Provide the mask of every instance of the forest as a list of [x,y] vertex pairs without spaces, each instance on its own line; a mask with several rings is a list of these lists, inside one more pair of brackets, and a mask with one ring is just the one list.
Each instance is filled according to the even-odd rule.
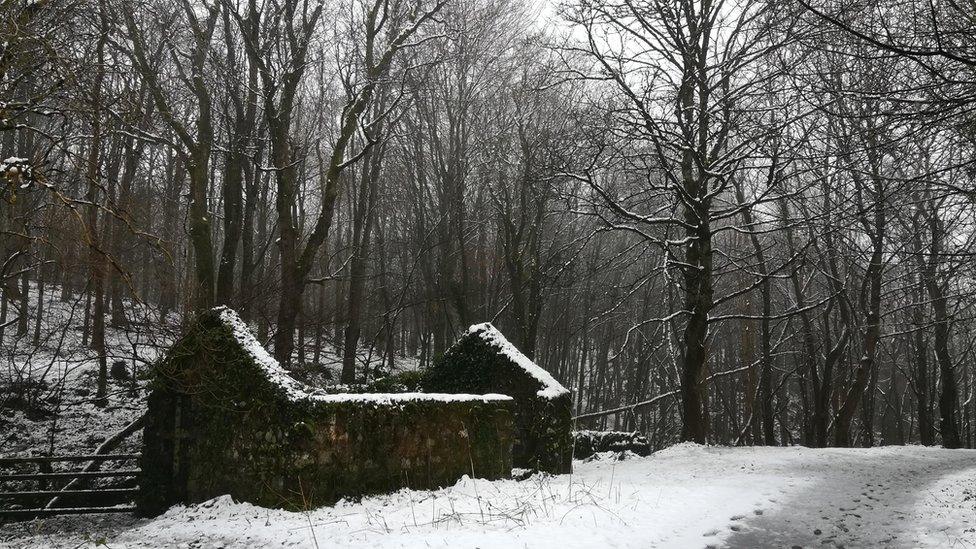
[[[974,447],[976,168],[976,5],[970,0],[674,0],[3,0],[0,4],[0,305],[0,426],[21,415],[48,423],[73,407],[141,401],[115,378],[138,379],[193,313],[219,305],[232,306],[293,377],[328,385],[358,385],[433,364],[470,325],[488,321],[571,392],[578,428],[641,431],[656,450],[683,441],[729,445],[871,446],[912,444]],[[92,393],[65,390],[80,371]]]

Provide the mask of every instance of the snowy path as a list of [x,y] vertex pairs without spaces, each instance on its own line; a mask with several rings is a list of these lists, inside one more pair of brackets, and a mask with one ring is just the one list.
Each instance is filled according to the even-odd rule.
[[517,481],[462,480],[453,486],[435,491],[404,491],[301,513],[260,508],[222,498],[186,508],[175,508],[151,521],[117,516],[64,517],[0,526],[0,548],[95,547],[102,541],[111,549],[296,547],[323,548],[600,548],[646,548],[867,547],[976,547],[976,451],[897,447],[866,449],[746,448],[704,447],[682,444],[645,458],[577,463],[574,474]]
[[776,511],[739,518],[731,527],[735,532],[722,544],[728,548],[781,547],[976,547],[976,513],[973,508],[976,495],[976,463],[973,453],[966,451],[919,450],[896,456],[878,456],[876,450],[833,450],[827,449],[804,455],[793,465],[800,476],[811,475],[819,480],[801,490],[795,492],[781,486],[779,498],[769,498],[776,506]]

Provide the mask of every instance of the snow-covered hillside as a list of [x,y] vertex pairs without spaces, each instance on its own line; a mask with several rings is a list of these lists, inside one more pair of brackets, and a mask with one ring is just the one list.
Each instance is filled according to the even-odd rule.
[[94,547],[98,542],[114,548],[199,547],[249,547],[394,548],[415,547],[496,548],[807,547],[971,547],[976,545],[976,451],[905,447],[862,449],[731,448],[679,445],[644,458],[633,457],[620,461],[607,454],[586,463],[577,462],[574,474],[551,477],[535,476],[523,481],[462,480],[454,486],[435,491],[404,491],[299,513],[260,508],[220,498],[196,506],[175,508],[151,521],[117,516],[61,517],[4,527],[0,543],[8,547]]
[[[144,412],[143,375],[151,362],[158,358],[176,335],[180,321],[174,314],[163,320],[151,307],[125,300],[127,325],[123,327],[106,326],[106,352],[108,365],[122,363],[126,376],[109,379],[107,406],[95,406],[96,380],[98,368],[97,355],[89,346],[85,336],[85,299],[78,293],[61,299],[61,287],[48,284],[44,294],[42,319],[38,327],[36,300],[37,288],[32,282],[30,291],[32,296],[27,335],[18,336],[15,325],[8,327],[0,338],[0,456],[6,457],[47,454],[91,453],[100,443]],[[123,450],[136,450],[138,443],[138,436],[124,442]]]

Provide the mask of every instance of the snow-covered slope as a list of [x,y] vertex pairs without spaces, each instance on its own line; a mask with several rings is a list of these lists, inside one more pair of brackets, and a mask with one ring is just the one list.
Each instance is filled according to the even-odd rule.
[[120,517],[63,517],[3,528],[0,535],[8,547],[93,547],[93,540],[104,539],[112,548],[191,547],[521,548],[782,547],[972,547],[976,542],[974,500],[976,489],[976,451],[899,447],[868,449],[720,448],[680,445],[650,456],[617,461],[608,457],[577,465],[575,474],[515,481],[460,480],[455,486],[435,491],[404,491],[300,514],[233,503],[224,497],[188,508],[175,508],[152,521]]

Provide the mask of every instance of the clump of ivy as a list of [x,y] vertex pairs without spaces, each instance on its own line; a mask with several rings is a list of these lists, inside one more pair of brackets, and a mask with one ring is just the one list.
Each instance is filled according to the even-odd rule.
[[[18,203],[18,191],[27,191],[31,189],[32,185],[36,180],[36,176],[33,168],[28,159],[20,158],[10,158],[0,162],[0,200],[12,205]],[[2,111],[0,111],[0,117],[2,117]]]

